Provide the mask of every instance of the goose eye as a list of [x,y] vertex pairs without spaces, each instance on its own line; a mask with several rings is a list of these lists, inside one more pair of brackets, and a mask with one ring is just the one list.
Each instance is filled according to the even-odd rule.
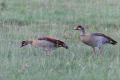
[[22,45],[26,45],[26,43],[24,41]]

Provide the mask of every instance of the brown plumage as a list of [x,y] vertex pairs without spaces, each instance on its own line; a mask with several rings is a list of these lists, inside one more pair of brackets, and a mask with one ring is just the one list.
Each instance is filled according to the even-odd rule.
[[80,25],[78,26],[73,30],[80,30],[80,37],[81,41],[87,45],[91,46],[93,48],[93,52],[96,54],[95,48],[97,47],[99,50],[101,54],[102,52],[102,46],[106,44],[113,44],[113,45],[117,44],[117,41],[116,41],[110,37],[105,35],[106,34],[98,33],[86,33],[84,27]]
[[51,52],[53,50],[60,47],[64,47],[64,48],[68,49],[68,47],[66,43],[60,40],[54,38],[46,37],[43,37],[39,38],[35,40],[25,40],[21,42],[21,47],[25,46],[29,44],[33,45],[32,46],[44,48],[42,49],[44,50],[48,53],[47,54]]
[[38,38],[38,40],[45,40],[51,42],[55,44],[55,47],[62,47],[65,43],[63,41],[56,39],[48,37],[41,37],[43,38]]

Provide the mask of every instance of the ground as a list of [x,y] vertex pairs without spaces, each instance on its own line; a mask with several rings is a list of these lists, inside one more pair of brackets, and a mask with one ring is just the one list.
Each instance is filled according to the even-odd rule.
[[[79,39],[79,32],[73,30],[78,24],[85,25],[88,32],[101,32],[105,34],[110,36],[119,42],[120,40],[120,1],[118,0],[0,0],[0,56],[0,80],[120,80],[120,44],[114,46],[112,45],[108,45],[104,46],[104,53],[102,58],[98,55],[94,57],[92,55],[92,49],[82,43]],[[42,50],[43,49],[33,47],[29,45],[20,49],[20,42],[23,40],[32,39],[36,39],[42,36],[53,36],[59,39],[64,41],[68,44],[69,48],[68,50],[61,48],[55,50],[51,56],[46,56]]]

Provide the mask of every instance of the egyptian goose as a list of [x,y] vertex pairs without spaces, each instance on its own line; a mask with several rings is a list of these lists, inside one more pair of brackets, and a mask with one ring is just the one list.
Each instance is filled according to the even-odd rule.
[[80,37],[81,41],[87,45],[92,47],[93,49],[93,53],[96,54],[96,48],[100,49],[99,50],[99,53],[102,53],[102,46],[105,44],[110,44],[114,45],[117,44],[117,41],[113,40],[112,38],[105,35],[106,34],[98,33],[86,33],[84,27],[80,25],[78,26],[73,30],[79,30],[80,32]]
[[31,46],[39,47],[43,48],[44,52],[45,50],[48,55],[49,55],[50,52],[56,48],[63,47],[67,49],[68,49],[68,48],[67,44],[60,40],[54,38],[48,37],[42,37],[40,38],[36,39],[38,40],[26,40],[21,42],[21,47],[25,46],[29,44],[33,45]]

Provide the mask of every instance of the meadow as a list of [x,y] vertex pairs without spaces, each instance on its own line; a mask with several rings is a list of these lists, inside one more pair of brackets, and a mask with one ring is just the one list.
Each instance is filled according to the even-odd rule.
[[[104,53],[101,60],[98,54],[96,57],[92,57],[92,49],[82,43],[79,38],[79,32],[73,30],[78,24],[87,25],[86,30],[89,32],[101,32],[105,34],[110,36],[119,42],[120,40],[120,0],[0,0],[0,80],[120,80],[120,44],[114,46],[110,45],[104,46]],[[42,36],[53,36],[59,39],[64,41],[68,44],[69,48],[68,50],[61,48],[54,50],[53,54],[49,56],[45,55],[43,50],[39,48],[36,48],[30,45],[20,49],[20,44],[22,40],[32,39],[36,39]]]

